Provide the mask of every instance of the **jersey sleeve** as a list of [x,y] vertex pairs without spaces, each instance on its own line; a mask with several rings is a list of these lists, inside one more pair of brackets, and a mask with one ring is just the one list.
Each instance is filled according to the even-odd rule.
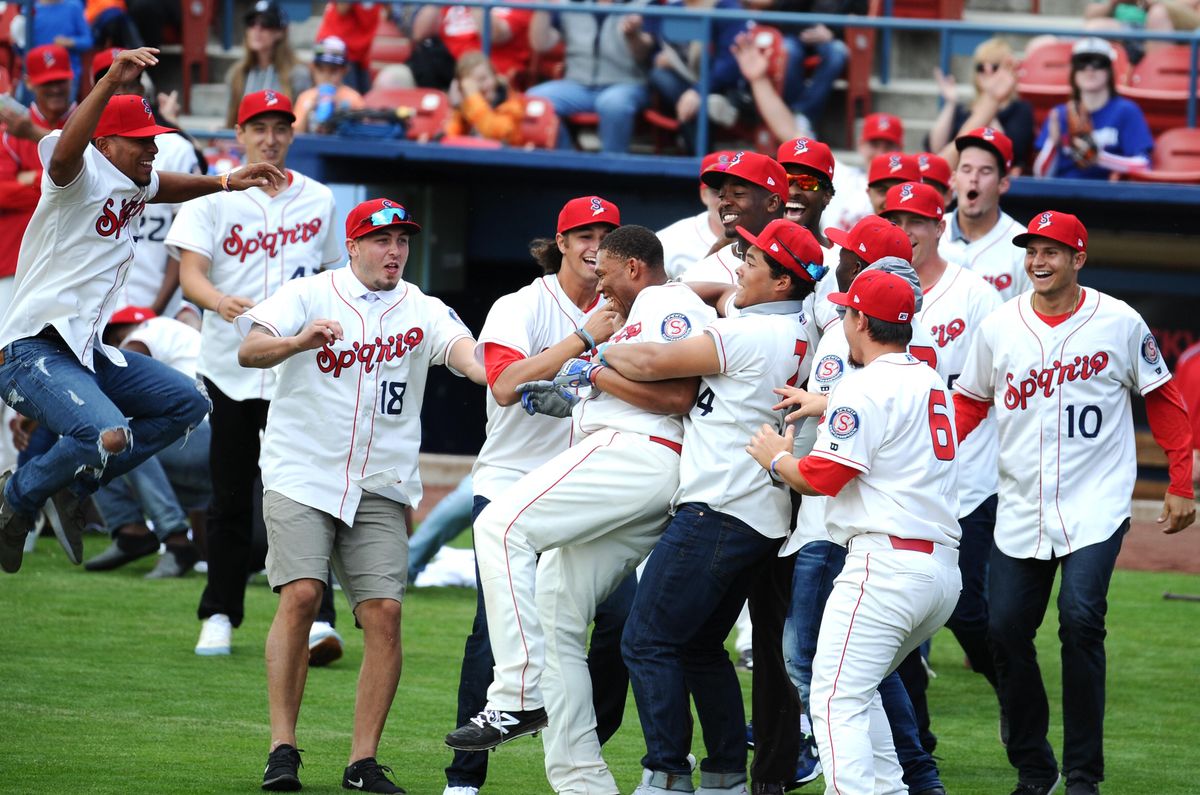
[[720,368],[720,373],[725,374],[750,370],[758,365],[761,358],[763,347],[753,333],[748,333],[748,324],[743,321],[719,318],[704,328],[703,332],[711,337],[716,347]]
[[855,469],[864,473],[870,471],[872,462],[886,435],[886,427],[889,420],[886,408],[880,406],[855,382],[862,379],[843,380],[831,394],[827,408],[818,428],[817,438],[811,454]]
[[703,331],[708,325],[716,320],[716,313],[712,308],[703,303],[691,289],[677,286],[660,289],[654,296],[654,303],[643,316],[648,327],[643,330],[644,336],[641,340],[634,339],[630,341],[671,342],[689,338]]
[[263,326],[276,337],[288,337],[298,334],[309,321],[307,293],[310,283],[317,279],[329,279],[328,274],[312,277],[295,279],[285,283],[272,295],[235,319],[235,326],[242,337],[246,336],[255,324]]
[[69,183],[61,186],[54,183],[50,175],[49,164],[53,153],[61,137],[61,131],[55,130],[40,140],[37,149],[42,169],[41,180],[41,193],[48,201],[60,203],[81,202],[89,193],[91,188],[98,180],[95,158],[102,157],[96,149],[90,145],[86,147],[83,156],[83,163],[80,173]]
[[1171,374],[1164,361],[1161,351],[1153,334],[1140,316],[1136,316],[1130,324],[1127,340],[1129,361],[1131,365],[1127,386],[1142,395],[1146,394],[1168,382],[1171,378]]
[[323,222],[323,229],[325,233],[322,248],[321,260],[323,269],[343,261],[347,257],[344,247],[344,242],[342,238],[337,232],[335,222],[335,203],[330,192],[327,210]]
[[426,331],[429,336],[430,352],[430,364],[443,365],[448,364],[448,353],[451,346],[460,339],[472,339],[471,333],[454,310],[438,299],[431,296],[423,296],[428,303],[428,314],[429,320]]
[[166,237],[165,244],[170,255],[179,260],[182,251],[191,251],[207,257],[210,261],[214,259],[214,243],[213,239],[214,219],[214,204],[205,197],[185,202],[180,205]]
[[992,338],[992,330],[995,324],[985,321],[973,337],[964,365],[955,382],[954,389],[969,397],[979,401],[991,401],[994,395],[993,366],[994,352]]
[[501,297],[493,305],[488,314],[478,339],[480,345],[494,343],[517,351],[527,357],[534,355],[533,346],[533,326],[536,321],[535,312],[531,312],[522,299],[523,291]]

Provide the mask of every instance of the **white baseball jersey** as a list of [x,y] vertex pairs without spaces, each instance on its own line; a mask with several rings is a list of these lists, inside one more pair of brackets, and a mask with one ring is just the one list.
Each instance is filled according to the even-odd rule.
[[[259,188],[227,194],[215,194],[183,203],[167,235],[166,246],[177,259],[181,249],[199,253],[212,261],[208,276],[213,285],[223,293],[247,297],[257,303],[269,297],[289,280],[315,274],[343,257],[343,237],[334,227],[334,198],[328,187],[289,169],[289,186],[273,198]],[[236,361],[240,338],[236,328],[214,311],[204,311],[202,322],[202,345],[199,371],[232,400],[271,399],[275,391],[276,370],[241,368]]]
[[1025,250],[1012,244],[1013,237],[1026,231],[1025,227],[1001,210],[999,220],[987,234],[977,240],[969,242],[962,238],[957,221],[957,212],[948,215],[946,228],[939,243],[939,252],[944,259],[960,264],[979,275],[999,292],[1002,300],[1008,300],[1030,289],[1031,285],[1024,266]]
[[736,270],[743,262],[734,252],[735,242],[730,244],[692,264],[683,271],[678,280],[684,282],[718,282],[732,285],[736,284]]
[[119,350],[101,343],[100,336],[118,305],[117,296],[134,259],[134,224],[148,202],[158,193],[158,173],[152,172],[149,186],[138,187],[92,146],[84,147],[82,171],[68,185],[58,186],[51,179],[48,165],[62,132],[57,129],[38,142],[38,155],[44,169],[41,185],[42,194],[20,245],[12,302],[0,323],[0,347],[41,332],[47,326],[53,326],[85,367],[94,370],[93,359],[96,350],[118,365],[126,364]]
[[145,345],[153,358],[176,369],[191,378],[196,378],[201,342],[201,333],[189,325],[168,317],[154,317],[142,323],[124,339],[124,343],[137,341]]
[[837,290],[836,271],[839,265],[841,246],[831,245],[829,249],[824,249],[824,259],[823,263],[828,269],[826,275],[818,282],[814,292],[807,301],[810,307],[810,315],[814,318],[815,329],[818,337],[833,324],[841,320],[841,315],[837,312],[837,306],[828,301],[828,295]]
[[[851,369],[849,363],[849,346],[840,316],[839,322],[828,325],[815,350],[812,369],[807,391],[828,396],[834,388]],[[801,502],[795,530],[780,554],[788,554],[815,540],[831,540],[826,525],[826,511],[829,498],[824,496],[805,496]],[[914,321],[912,338],[907,351],[915,358],[933,367],[945,381],[948,376],[944,363],[939,359],[937,346],[923,326]],[[819,425],[818,420],[808,420],[806,424]],[[798,436],[804,433],[798,428]],[[834,280],[831,274],[826,279]]]
[[[924,293],[922,308],[917,314],[915,324],[928,332],[936,346],[939,369],[948,386],[952,387],[966,361],[972,341],[983,320],[1002,303],[997,291],[979,276],[950,262],[937,283]],[[976,430],[958,446],[960,515],[965,516],[998,490],[998,445],[994,418],[990,413]]]
[[860,220],[875,213],[867,193],[867,175],[863,169],[837,161],[833,181],[835,194],[822,214],[822,226],[845,230],[849,230]]
[[417,507],[423,494],[417,465],[421,436],[420,416],[429,366],[446,364],[449,349],[457,341],[472,336],[451,308],[405,281],[392,291],[371,291],[358,280],[350,266],[291,281],[236,320],[236,330],[244,335],[257,323],[281,337],[295,335],[315,319],[339,321],[346,338],[321,348],[299,353],[279,365],[279,390],[270,407],[261,455],[263,487],[352,524],[363,490]]
[[717,239],[717,235],[712,232],[708,220],[708,213],[707,209],[697,215],[684,218],[673,223],[656,233],[664,248],[664,260],[668,278],[673,280],[677,279],[692,265],[707,256],[710,249]]
[[[699,332],[716,318],[714,310],[703,303],[689,287],[677,282],[670,282],[662,285],[646,287],[638,295],[629,310],[626,325],[610,339],[610,344],[651,342],[662,343],[680,340]],[[683,422],[680,416],[656,414],[636,407],[620,399],[596,389],[580,400],[572,411],[576,432],[585,435],[604,429],[610,429],[648,435],[676,443],[683,443]]]
[[1050,327],[1032,310],[1032,291],[1008,302],[983,321],[955,387],[966,396],[994,402],[1000,441],[1000,487],[995,536],[997,547],[1010,557],[1049,559],[1110,538],[1120,522],[1131,513],[1131,498],[1137,472],[1130,391],[1146,394],[1171,378],[1154,337],[1140,315],[1124,302],[1087,287],[1079,310],[1059,325]]
[[717,374],[702,377],[697,402],[684,421],[684,445],[680,465],[680,485],[672,506],[690,502],[707,504],[714,510],[736,517],[767,538],[781,538],[789,532],[791,505],[789,491],[772,482],[767,472],[750,457],[737,453],[764,423],[782,429],[784,412],[771,410],[779,399],[772,390],[777,386],[800,384],[807,378],[813,357],[810,322],[799,300],[756,305],[741,310],[737,317],[717,319],[703,329],[715,342],[721,369]]
[[940,375],[909,353],[890,353],[879,356],[861,369],[848,372],[831,393],[812,454],[860,471],[827,505],[826,522],[831,539],[843,545],[860,533],[877,533],[903,538],[928,540],[956,549],[961,534],[957,520],[957,471],[952,397]]
[[[520,478],[574,443],[572,423],[565,419],[540,415],[529,416],[519,403],[504,407],[499,406],[488,388],[486,396],[486,438],[475,462],[472,473],[474,494],[494,500]],[[604,303],[600,296],[585,312],[563,293],[557,275],[551,274],[539,278],[520,290],[497,300],[490,311],[478,339],[476,358],[482,363],[484,345],[490,343],[502,345],[531,358],[584,326],[588,317]]]

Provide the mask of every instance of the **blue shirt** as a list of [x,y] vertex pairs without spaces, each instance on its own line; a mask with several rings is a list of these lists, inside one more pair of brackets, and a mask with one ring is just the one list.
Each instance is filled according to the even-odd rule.
[[68,50],[72,69],[76,80],[80,78],[82,68],[80,54],[92,48],[93,40],[90,28],[86,21],[83,4],[78,0],[63,0],[57,4],[38,3],[35,9],[30,40],[30,49],[47,44],[53,44],[56,36],[66,36],[72,38],[76,44]]
[[[1094,143],[1100,150],[1124,157],[1144,156],[1149,157],[1154,141],[1141,109],[1131,100],[1115,95],[1105,105],[1091,113]],[[1057,158],[1049,176],[1056,177],[1091,179],[1108,179],[1111,172],[1105,168],[1095,165],[1082,169],[1077,166],[1070,156],[1068,147],[1060,147]],[[1058,118],[1060,131],[1068,131],[1067,107],[1064,103],[1051,110]],[[1035,142],[1035,151],[1040,151],[1046,141],[1049,124],[1048,118]]]

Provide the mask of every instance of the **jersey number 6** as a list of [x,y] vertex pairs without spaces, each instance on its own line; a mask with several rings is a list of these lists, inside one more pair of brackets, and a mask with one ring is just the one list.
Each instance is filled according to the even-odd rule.
[[954,429],[950,419],[945,393],[938,390],[930,390],[928,405],[928,416],[932,442],[935,456],[938,460],[945,461],[953,460],[955,456],[955,446]]

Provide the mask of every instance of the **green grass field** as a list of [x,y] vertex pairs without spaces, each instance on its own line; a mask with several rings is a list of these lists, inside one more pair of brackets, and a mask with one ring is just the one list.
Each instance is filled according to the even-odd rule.
[[[66,563],[52,539],[43,539],[17,575],[0,575],[0,793],[220,793],[257,791],[269,741],[262,648],[276,600],[264,584],[249,588],[246,623],[235,634],[235,654],[226,658],[198,658],[192,651],[198,630],[194,609],[203,581],[199,574],[171,583],[142,581],[150,560],[110,574],[89,574]],[[1106,793],[1159,795],[1200,793],[1197,714],[1200,710],[1200,604],[1162,600],[1163,591],[1200,593],[1200,577],[1117,572],[1110,596]],[[474,592],[458,589],[412,590],[405,604],[405,669],[379,757],[413,795],[440,795],[449,754],[441,739],[453,726],[458,666],[474,608]],[[1009,793],[1015,780],[996,738],[996,707],[983,679],[963,669],[961,652],[948,632],[935,639],[932,661],[939,677],[931,683],[930,700],[944,780],[951,795]],[[348,641],[346,656],[331,668],[311,672],[300,727],[305,792],[338,792],[348,750],[352,709],[361,642],[341,602],[342,630]],[[540,742],[524,739],[493,754],[486,795],[530,795],[549,791],[542,773]],[[641,736],[631,697],[623,729],[605,750],[622,790],[631,792],[640,774]],[[1052,608],[1040,640],[1052,695],[1052,739],[1059,746],[1057,622]],[[98,553],[105,541],[90,537],[87,555]],[[800,791],[820,792],[819,783]]]

